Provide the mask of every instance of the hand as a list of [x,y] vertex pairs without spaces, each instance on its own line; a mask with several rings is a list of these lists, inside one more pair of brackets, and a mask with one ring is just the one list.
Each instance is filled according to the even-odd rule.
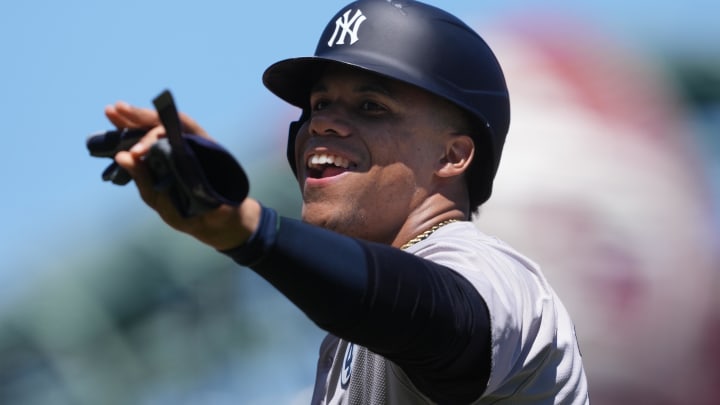
[[[154,143],[161,137],[165,136],[165,131],[155,110],[135,107],[123,102],[118,102],[105,108],[105,115],[117,128],[152,128],[128,151],[118,152],[115,156],[115,161],[131,174],[144,202],[156,211],[165,222],[175,229],[191,235],[218,250],[225,250],[239,246],[246,241],[258,225],[260,214],[260,204],[249,197],[239,206],[222,205],[216,209],[207,213],[189,218],[182,217],[167,194],[156,190],[153,186],[152,177],[144,162],[144,158]],[[201,126],[187,114],[179,113],[183,132],[196,134],[211,139]]]

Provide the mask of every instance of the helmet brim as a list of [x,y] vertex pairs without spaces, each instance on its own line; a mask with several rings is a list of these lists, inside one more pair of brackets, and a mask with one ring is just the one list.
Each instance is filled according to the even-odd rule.
[[312,87],[322,75],[328,66],[332,63],[353,66],[347,63],[319,57],[299,57],[279,61],[267,68],[263,75],[263,83],[270,91],[280,98],[289,103],[302,109],[307,109],[309,102],[309,95]]

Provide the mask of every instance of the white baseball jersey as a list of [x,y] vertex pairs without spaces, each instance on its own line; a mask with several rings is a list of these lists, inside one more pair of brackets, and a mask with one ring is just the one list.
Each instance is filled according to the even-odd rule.
[[[490,377],[483,395],[472,404],[588,404],[587,383],[573,325],[566,310],[536,265],[499,240],[483,234],[470,222],[459,222],[443,226],[427,239],[410,247],[407,251],[455,270],[469,280],[485,300],[490,313],[492,357]],[[401,369],[390,361],[358,345],[329,335],[322,344],[315,392],[326,392],[319,404],[332,405],[389,404],[429,404],[433,403],[416,388]]]

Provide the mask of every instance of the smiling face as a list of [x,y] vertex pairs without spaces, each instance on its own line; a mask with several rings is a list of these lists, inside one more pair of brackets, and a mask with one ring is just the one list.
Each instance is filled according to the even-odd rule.
[[303,197],[303,220],[347,235],[389,244],[393,242],[409,217],[425,211],[432,201],[431,197],[458,180],[437,174],[448,164],[448,145],[450,140],[459,135],[452,129],[456,110],[441,99],[415,87],[350,68],[334,67],[327,71],[314,86],[310,95],[311,119],[300,128],[295,145],[297,174]]

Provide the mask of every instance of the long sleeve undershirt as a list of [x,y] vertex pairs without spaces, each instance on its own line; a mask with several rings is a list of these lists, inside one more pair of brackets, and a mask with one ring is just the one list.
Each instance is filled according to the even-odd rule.
[[490,324],[486,304],[475,288],[462,276],[448,268],[389,246],[358,240],[295,220],[278,216],[274,210],[263,206],[261,219],[258,229],[247,243],[235,249],[223,252],[240,264],[251,268],[287,297],[320,327],[341,338],[362,345],[396,363],[422,392],[433,400],[444,403],[461,403],[477,399],[483,393],[490,371]]

